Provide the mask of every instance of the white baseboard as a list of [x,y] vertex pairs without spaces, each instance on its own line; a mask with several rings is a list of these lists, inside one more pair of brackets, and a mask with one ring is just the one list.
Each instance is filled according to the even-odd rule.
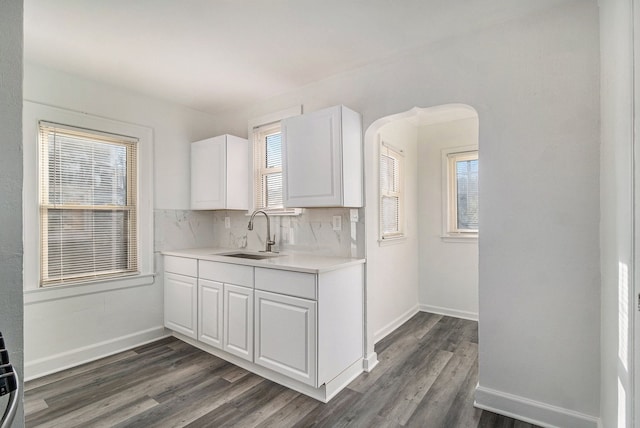
[[419,312],[419,307],[416,305],[380,329],[374,333],[374,343],[378,342],[403,324],[407,321],[417,313]]
[[443,307],[421,304],[419,306],[421,312],[427,312],[432,313],[464,319],[475,321],[478,321],[478,313],[471,312],[448,308]]
[[486,410],[519,420],[548,428],[596,428],[600,425],[599,418],[574,411],[503,392],[483,387],[477,385],[475,393],[475,399],[474,406],[481,409]]
[[25,381],[32,380],[50,374],[103,358],[171,335],[165,332],[165,328],[162,326],[153,328],[117,338],[70,350],[65,352],[31,361],[25,361],[24,366],[24,373]]
[[379,361],[377,357],[377,353],[376,352],[372,352],[365,357],[363,361],[363,367],[364,371],[368,373],[370,372],[378,365]]

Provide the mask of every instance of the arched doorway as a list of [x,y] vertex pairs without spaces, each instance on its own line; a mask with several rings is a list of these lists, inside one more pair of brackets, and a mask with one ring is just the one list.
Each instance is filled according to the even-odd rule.
[[[365,164],[366,224],[366,352],[365,369],[370,370],[378,363],[373,345],[421,310],[470,319],[478,319],[478,256],[477,233],[474,239],[447,239],[446,224],[443,219],[446,215],[446,180],[442,158],[443,151],[468,150],[478,146],[478,115],[474,108],[464,104],[448,104],[427,108],[414,108],[404,112],[384,117],[372,123],[366,131],[364,139]],[[391,214],[381,215],[384,197],[381,193],[381,152],[396,152],[401,172],[401,192],[399,209],[392,208]],[[386,237],[383,229],[390,227],[381,223],[381,218],[390,217],[394,219],[398,214],[398,233]],[[397,226],[392,220],[392,228]]]

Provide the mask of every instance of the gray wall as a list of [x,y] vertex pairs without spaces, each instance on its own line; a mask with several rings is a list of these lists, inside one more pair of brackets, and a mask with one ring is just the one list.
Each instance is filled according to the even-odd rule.
[[[0,160],[0,327],[10,352],[10,360],[21,377],[23,371],[23,332],[22,245],[22,102],[23,42],[23,0],[0,0],[0,131],[2,153]],[[22,405],[14,423],[15,428],[24,425]],[[5,411],[2,405],[0,413]]]

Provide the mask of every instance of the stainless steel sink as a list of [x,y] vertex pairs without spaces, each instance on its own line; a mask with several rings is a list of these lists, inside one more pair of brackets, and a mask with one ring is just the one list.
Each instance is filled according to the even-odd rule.
[[248,259],[259,260],[272,258],[281,256],[279,254],[269,253],[271,254],[265,253],[261,253],[263,254],[257,253],[237,252],[228,253],[219,254],[217,255],[228,257],[243,258]]

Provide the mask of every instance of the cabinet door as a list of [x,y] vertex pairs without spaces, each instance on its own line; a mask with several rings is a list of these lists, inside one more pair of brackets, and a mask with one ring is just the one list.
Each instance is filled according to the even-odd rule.
[[307,207],[338,206],[342,205],[342,170],[341,139],[341,121],[340,106],[330,108],[282,120],[283,155],[283,177],[285,206],[292,207]]
[[197,319],[196,315],[197,307],[197,278],[169,273],[165,272],[164,277],[164,321],[165,327],[195,339],[197,338]]
[[255,308],[256,326],[256,344],[255,363],[317,388],[316,315],[317,302],[288,296],[255,290],[256,304]]
[[198,340],[214,347],[222,349],[223,323],[223,284],[218,282],[200,279],[198,281]]
[[191,144],[191,209],[222,209],[226,208],[226,136],[220,136],[196,142]]
[[250,288],[232,285],[228,284],[224,284],[224,340],[223,349],[230,353],[253,362],[253,296],[254,290]]

